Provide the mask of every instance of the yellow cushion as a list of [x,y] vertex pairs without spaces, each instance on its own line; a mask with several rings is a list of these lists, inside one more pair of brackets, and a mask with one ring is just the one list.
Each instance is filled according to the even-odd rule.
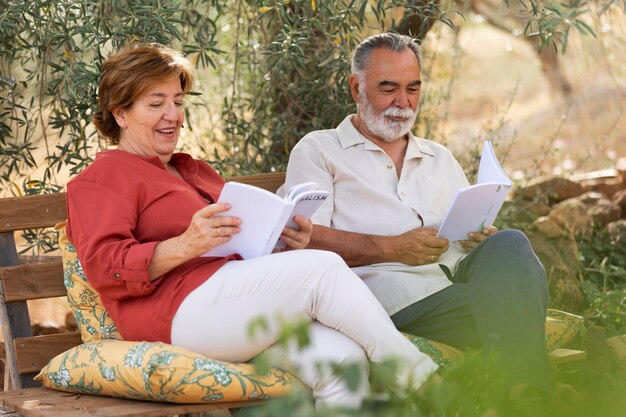
[[[68,301],[73,311],[84,343],[100,340],[111,339],[123,340],[112,320],[102,305],[99,296],[87,280],[73,245],[68,239],[65,232],[65,222],[56,225],[56,229],[59,233],[59,242],[64,264],[65,285],[68,293]],[[546,322],[546,340],[549,351],[564,346],[576,336],[582,327],[583,317],[564,312],[550,309]],[[458,360],[463,356],[463,352],[450,346],[418,336],[404,334],[408,339],[423,352],[430,356],[440,366],[448,366],[454,361]]]
[[81,338],[84,343],[96,340],[107,339],[123,339],[115,324],[102,305],[99,295],[88,282],[74,247],[66,235],[66,221],[54,226],[59,234],[58,240],[63,262],[64,282],[67,292],[68,302],[76,320],[77,326],[81,334]]
[[211,359],[182,348],[155,342],[150,343],[113,340],[99,340],[77,346],[55,357],[35,378],[49,388],[61,391],[135,399],[181,403],[222,402],[265,399],[288,394],[296,380],[287,372],[274,368],[268,368],[262,374],[251,364],[230,364]]
[[567,345],[570,341],[580,333],[583,328],[584,317],[554,309],[548,309],[545,328],[546,340],[548,351],[560,348]]
[[[59,233],[59,244],[64,264],[65,284],[68,294],[68,301],[76,318],[77,323],[83,342],[104,339],[123,339],[112,320],[102,305],[98,294],[87,281],[73,245],[68,239],[65,232],[65,222],[57,224],[56,229]],[[546,323],[546,342],[549,351],[566,346],[580,331],[583,327],[583,317],[554,309],[548,309]],[[418,337],[411,337],[412,342],[423,351],[437,359],[439,358],[446,362],[450,359],[458,359],[461,351],[442,344]]]
[[[123,340],[114,323],[102,305],[99,295],[88,282],[73,245],[69,240],[65,230],[66,222],[56,224],[55,228],[59,233],[59,244],[63,260],[65,283],[68,295],[68,301],[73,312],[84,343],[96,340],[109,339]],[[440,365],[448,365],[451,360],[457,359],[462,355],[461,351],[446,345],[417,336],[404,335],[422,351],[432,357]]]
[[422,352],[428,355],[434,362],[443,367],[447,367],[456,361],[460,360],[463,356],[465,352],[445,344],[431,340],[418,336],[402,333],[407,338]]

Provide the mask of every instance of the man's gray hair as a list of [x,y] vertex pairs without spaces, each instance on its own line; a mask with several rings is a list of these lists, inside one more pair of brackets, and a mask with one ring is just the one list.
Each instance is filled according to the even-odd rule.
[[360,79],[368,63],[372,50],[380,48],[385,48],[395,52],[401,52],[407,47],[414,53],[418,61],[420,68],[422,67],[422,57],[418,45],[411,37],[388,32],[370,36],[365,39],[358,45],[353,54],[351,70],[353,74],[356,74]]

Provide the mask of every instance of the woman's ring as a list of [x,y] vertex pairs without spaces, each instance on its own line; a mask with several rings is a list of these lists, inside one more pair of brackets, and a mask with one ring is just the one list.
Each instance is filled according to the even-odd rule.
[[221,235],[221,229],[219,226],[217,229],[217,236],[220,237]]

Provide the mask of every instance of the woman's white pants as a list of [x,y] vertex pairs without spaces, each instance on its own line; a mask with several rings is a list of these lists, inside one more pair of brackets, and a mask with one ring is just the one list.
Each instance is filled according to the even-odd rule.
[[[312,250],[298,250],[279,253],[243,261],[231,261],[218,270],[212,277],[185,298],[173,319],[171,338],[174,345],[181,346],[215,359],[230,362],[244,362],[269,349],[271,356],[283,358],[279,365],[287,368],[312,389],[317,406],[339,406],[358,407],[369,390],[366,375],[362,377],[363,385],[355,392],[351,391],[340,378],[323,366],[320,372],[318,364],[359,364],[367,372],[366,357],[376,363],[392,357],[403,361],[406,374],[401,377],[418,386],[438,367],[429,357],[422,353],[396,330],[388,315],[364,283],[347,266],[339,256],[331,252]],[[293,343],[285,348],[276,344],[283,322],[303,318],[313,321],[310,331],[311,344],[301,351]],[[267,330],[249,335],[250,323],[262,317],[268,325]]]

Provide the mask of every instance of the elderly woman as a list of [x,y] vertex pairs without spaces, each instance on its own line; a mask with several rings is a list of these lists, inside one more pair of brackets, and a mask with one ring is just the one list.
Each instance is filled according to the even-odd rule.
[[[158,45],[133,45],[114,55],[104,63],[99,92],[99,109],[93,118],[94,126],[118,148],[99,153],[92,164],[67,185],[68,232],[88,277],[125,340],[160,341],[174,344],[223,361],[246,361],[268,349],[283,359],[283,364],[311,388],[318,405],[358,406],[368,391],[366,379],[359,390],[353,392],[332,372],[316,372],[316,362],[361,363],[366,371],[366,357],[375,362],[394,356],[407,362],[405,377],[420,385],[436,369],[436,365],[397,332],[383,309],[366,287],[337,256],[329,252],[301,250],[308,242],[312,228],[310,220],[296,217],[300,230],[285,229],[281,238],[287,245],[287,251],[244,261],[236,255],[225,257],[201,257],[210,249],[227,241],[245,226],[238,218],[215,214],[228,213],[229,204],[215,204],[225,182],[208,164],[175,150],[184,118],[183,104],[193,80],[189,62],[177,52]],[[304,317],[311,320],[311,345],[302,350],[276,346],[282,318]],[[268,331],[251,339],[248,334],[249,323],[260,316],[269,321]]]

